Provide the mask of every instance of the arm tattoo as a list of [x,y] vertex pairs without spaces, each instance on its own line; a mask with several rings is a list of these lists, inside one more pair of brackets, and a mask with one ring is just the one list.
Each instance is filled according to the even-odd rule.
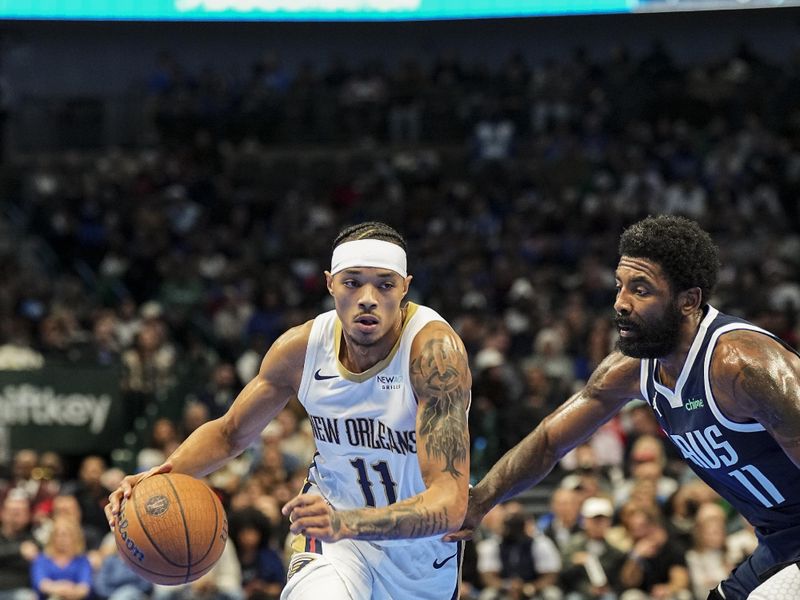
[[340,513],[334,510],[331,519],[331,528],[334,533],[337,534],[341,531],[342,526],[342,522]]
[[354,534],[353,539],[370,540],[401,539],[426,537],[446,533],[448,526],[447,507],[437,511],[433,511],[423,506],[423,500],[417,497],[393,506],[391,511],[383,514],[373,509],[364,509],[339,512],[332,524],[335,531],[339,531],[343,525]]
[[425,344],[420,354],[411,362],[410,373],[414,388],[424,404],[421,417],[420,432],[424,438],[425,449],[429,457],[446,461],[443,471],[455,478],[463,476],[454,464],[466,459],[468,451],[466,414],[469,397],[468,368],[464,355],[449,342],[439,339],[432,339]]

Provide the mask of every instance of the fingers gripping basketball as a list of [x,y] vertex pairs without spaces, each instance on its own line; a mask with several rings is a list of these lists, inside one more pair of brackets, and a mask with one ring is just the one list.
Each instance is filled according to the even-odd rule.
[[222,554],[228,537],[227,519],[219,499],[205,483],[188,475],[168,473],[147,477],[134,487],[130,498],[123,502],[115,531],[115,537],[119,553],[132,569],[146,579],[154,583],[173,585],[193,581],[209,571]]

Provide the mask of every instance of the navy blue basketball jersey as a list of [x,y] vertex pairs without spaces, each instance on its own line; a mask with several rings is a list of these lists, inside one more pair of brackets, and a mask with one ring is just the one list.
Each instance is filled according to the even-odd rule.
[[743,320],[723,314],[709,305],[673,391],[659,382],[657,359],[641,360],[641,391],[654,411],[662,428],[681,452],[690,466],[702,479],[735,507],[746,519],[763,533],[797,526],[800,518],[800,471],[763,427],[755,421],[743,423],[732,421],[722,414],[715,400],[709,374],[712,354],[720,336],[734,330],[751,330],[780,341],[774,335]]

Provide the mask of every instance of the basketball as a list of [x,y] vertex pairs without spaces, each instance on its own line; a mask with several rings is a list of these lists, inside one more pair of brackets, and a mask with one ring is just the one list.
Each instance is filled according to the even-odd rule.
[[115,531],[115,536],[118,552],[132,570],[152,583],[174,585],[194,581],[209,571],[221,556],[228,538],[228,526],[226,516],[218,497],[205,483],[189,475],[168,473],[154,475],[144,479],[135,486],[129,499],[123,502]]

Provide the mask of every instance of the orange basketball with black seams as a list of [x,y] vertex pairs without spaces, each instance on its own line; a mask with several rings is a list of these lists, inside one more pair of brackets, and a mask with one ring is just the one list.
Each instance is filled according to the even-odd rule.
[[204,482],[185,474],[167,473],[147,477],[135,486],[129,499],[123,502],[115,531],[118,552],[132,569],[150,582],[169,585],[175,585],[193,581],[207,573],[220,557],[227,541],[228,533],[227,518],[218,497]]

